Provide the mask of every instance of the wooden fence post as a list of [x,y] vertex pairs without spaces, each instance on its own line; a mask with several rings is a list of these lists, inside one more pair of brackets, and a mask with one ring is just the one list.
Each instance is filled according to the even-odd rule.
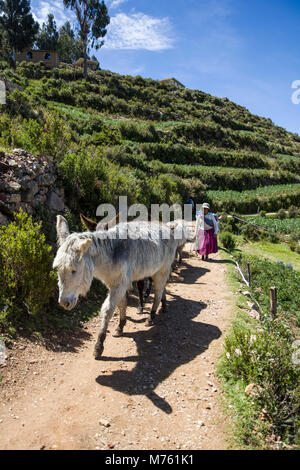
[[276,318],[277,310],[277,289],[276,287],[272,287],[270,290],[270,296],[271,310],[271,314],[273,318]]
[[250,264],[248,261],[247,265],[248,271],[248,277],[249,287],[251,287],[251,273]]

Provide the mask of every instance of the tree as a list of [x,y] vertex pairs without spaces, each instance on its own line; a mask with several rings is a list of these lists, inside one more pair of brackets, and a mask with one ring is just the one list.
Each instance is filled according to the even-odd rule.
[[48,18],[47,23],[43,23],[42,28],[37,37],[36,41],[36,45],[39,49],[46,50],[46,49],[51,50],[57,50],[59,35],[56,24],[53,14],[48,14]]
[[39,25],[34,19],[31,13],[30,2],[29,0],[0,0],[0,28],[4,30],[4,34],[7,42],[7,46],[11,55],[12,54],[14,59],[13,62],[15,67],[15,58],[16,52],[21,52],[24,48],[29,47],[34,43],[35,37],[39,29]]
[[74,31],[71,26],[70,22],[67,21],[59,30],[59,35],[57,49],[60,61],[68,63],[73,63],[81,57],[82,57],[83,43],[82,39],[80,37],[76,36]]
[[97,49],[103,46],[104,42],[101,38],[104,38],[107,32],[106,28],[110,22],[110,18],[104,0],[64,0],[64,5],[74,11],[75,11],[80,30],[80,34],[83,44],[84,73],[84,77],[87,78],[87,56],[88,48],[91,47]]

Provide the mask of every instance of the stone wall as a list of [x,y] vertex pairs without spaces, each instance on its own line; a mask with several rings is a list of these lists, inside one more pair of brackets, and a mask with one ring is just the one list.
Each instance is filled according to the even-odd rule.
[[21,149],[15,149],[12,154],[0,152],[0,225],[6,224],[12,217],[13,213],[21,208],[26,212],[33,215],[38,211],[41,206],[46,206],[51,213],[63,212],[65,208],[64,197],[64,191],[57,177],[57,168],[55,163],[51,157],[33,155]]

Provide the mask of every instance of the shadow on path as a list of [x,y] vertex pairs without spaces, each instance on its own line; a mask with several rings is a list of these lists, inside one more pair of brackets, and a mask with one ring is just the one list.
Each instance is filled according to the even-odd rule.
[[[169,295],[168,313],[160,313],[157,317],[155,325],[150,329],[144,329],[130,333],[124,333],[124,337],[131,338],[135,341],[138,352],[136,356],[115,357],[102,357],[103,361],[112,361],[137,362],[133,370],[116,370],[109,376],[99,375],[96,379],[98,384],[129,395],[146,395],[154,405],[169,415],[172,411],[171,405],[162,397],[158,396],[154,390],[161,383],[178,367],[191,361],[206,350],[212,341],[221,336],[221,331],[213,325],[193,321],[207,306],[204,302],[185,299],[173,293]],[[189,285],[195,282],[208,270],[201,267],[194,267],[184,264],[179,274],[179,281]],[[118,341],[122,341],[121,337]]]

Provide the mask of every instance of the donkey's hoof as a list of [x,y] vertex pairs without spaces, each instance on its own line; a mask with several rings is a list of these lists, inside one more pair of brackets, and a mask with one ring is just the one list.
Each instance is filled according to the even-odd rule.
[[142,315],[143,313],[143,308],[141,307],[140,306],[137,310],[137,314]]
[[113,334],[112,336],[115,337],[121,337],[123,335],[123,331],[121,329],[117,328]]
[[148,320],[147,318],[146,325],[147,326],[153,326],[154,324],[154,319],[150,318]]
[[101,346],[100,346],[96,348],[95,348],[94,352],[94,356],[95,360],[101,360],[101,358],[104,348],[102,344]]

